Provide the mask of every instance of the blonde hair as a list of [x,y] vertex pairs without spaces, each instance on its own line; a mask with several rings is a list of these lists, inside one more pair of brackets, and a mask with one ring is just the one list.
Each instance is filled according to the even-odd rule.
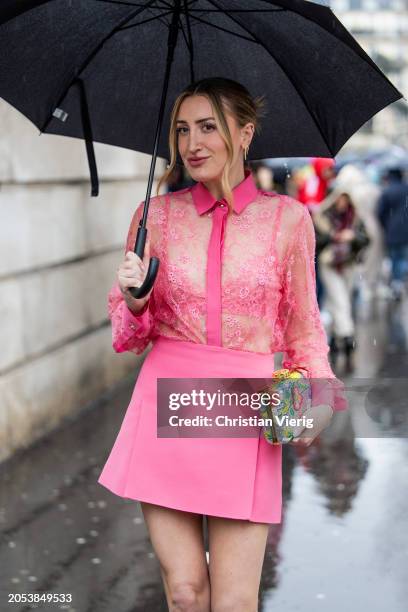
[[250,122],[254,124],[256,133],[260,133],[260,118],[264,113],[265,99],[263,95],[253,98],[243,85],[233,80],[220,77],[211,77],[191,84],[179,94],[175,101],[172,109],[170,121],[169,138],[170,163],[158,183],[156,192],[157,196],[162,184],[168,180],[176,164],[178,151],[177,126],[176,122],[181,104],[188,97],[194,95],[201,95],[206,96],[212,106],[218,130],[226,146],[228,156],[223,171],[221,183],[224,197],[231,212],[233,204],[233,194],[229,179],[229,174],[233,157],[233,144],[225,113],[228,110],[235,118],[240,128]]

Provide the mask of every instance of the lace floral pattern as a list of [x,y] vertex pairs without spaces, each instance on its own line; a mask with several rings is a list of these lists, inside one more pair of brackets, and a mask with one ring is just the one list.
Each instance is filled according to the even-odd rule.
[[[313,225],[307,208],[289,196],[258,190],[258,196],[239,213],[230,212],[226,220],[222,254],[221,304],[222,346],[234,349],[264,353],[284,352],[284,367],[300,363],[308,368],[311,377],[335,378],[327,358],[329,349],[317,302],[314,260],[315,256],[315,237]],[[135,316],[127,307],[117,284],[112,287],[108,299],[108,310],[112,325],[113,348],[118,352],[131,351],[139,355],[156,335],[163,335],[174,339],[206,344],[206,267],[212,223],[212,213],[198,214],[190,188],[179,191],[154,197],[150,201],[148,227],[151,244],[151,254],[160,257],[160,268],[150,299],[143,312]],[[127,238],[125,252],[133,248],[144,204],[140,204],[133,216]]]

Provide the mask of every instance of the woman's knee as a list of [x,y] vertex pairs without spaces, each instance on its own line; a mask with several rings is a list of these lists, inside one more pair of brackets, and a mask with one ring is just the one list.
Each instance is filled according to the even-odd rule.
[[211,600],[211,612],[257,612],[258,608],[258,597],[252,594],[240,593],[232,594],[234,593],[226,593],[218,597]]
[[209,612],[210,596],[210,591],[208,577],[201,577],[201,578],[189,580],[184,579],[180,580],[171,577],[167,577],[167,581],[169,593],[169,603],[171,612]]

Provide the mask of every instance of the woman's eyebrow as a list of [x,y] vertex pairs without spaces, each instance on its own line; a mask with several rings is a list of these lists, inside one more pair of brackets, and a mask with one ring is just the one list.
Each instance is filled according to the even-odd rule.
[[[206,117],[208,118],[199,119],[195,121],[196,124],[204,122],[211,119],[214,120],[214,117]],[[177,123],[188,123],[187,121],[183,120],[177,120]]]

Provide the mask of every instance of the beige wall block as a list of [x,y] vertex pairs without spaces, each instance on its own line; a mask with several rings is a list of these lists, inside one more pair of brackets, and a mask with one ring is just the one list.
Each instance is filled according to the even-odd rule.
[[34,362],[28,363],[0,378],[0,395],[1,399],[0,422],[0,461],[4,460],[17,450],[25,447],[55,428],[68,416],[76,415],[86,403],[97,397],[128,373],[134,371],[136,380],[138,369],[144,357],[129,353],[115,354],[111,346],[110,330],[106,327],[44,356]]
[[3,344],[3,349],[0,353],[0,370],[8,369],[21,362],[69,341],[90,329],[106,322],[108,317],[108,293],[116,278],[116,270],[121,258],[121,253],[111,252],[106,254],[56,268],[49,268],[33,274],[0,282],[0,310],[1,318],[0,327]]
[[[40,134],[39,130],[18,111],[3,100],[0,100],[0,132],[2,136],[0,143],[0,182],[27,182],[48,181],[89,180],[89,171],[84,140],[48,134]],[[147,175],[150,165],[150,156],[127,149],[95,143],[95,153],[100,179],[136,178]],[[160,174],[164,164],[163,160],[157,160],[156,171]]]
[[84,203],[84,190],[79,186],[41,186],[3,186],[0,192],[0,212],[1,216],[0,233],[0,276],[30,271],[45,265],[55,264],[83,255],[87,252],[87,244]]
[[80,257],[84,257],[111,248],[124,249],[128,229],[134,212],[145,197],[146,180],[130,181],[106,182],[99,198],[89,198],[88,188],[83,185],[69,186],[65,185],[5,186],[0,190],[0,276],[10,275],[27,271],[31,272],[43,266],[59,264]]

